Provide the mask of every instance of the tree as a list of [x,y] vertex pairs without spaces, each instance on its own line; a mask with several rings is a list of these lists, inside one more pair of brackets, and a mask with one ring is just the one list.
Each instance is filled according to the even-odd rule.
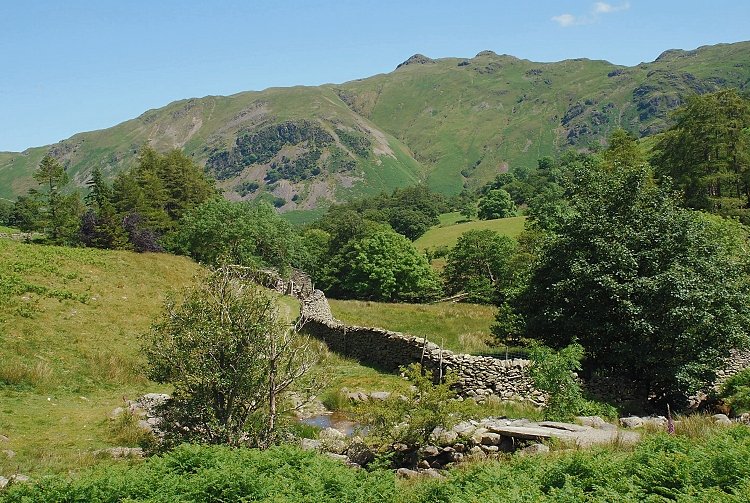
[[462,291],[469,294],[468,300],[472,302],[491,303],[496,300],[495,290],[502,282],[507,281],[511,276],[510,264],[515,248],[515,243],[511,238],[501,235],[493,230],[471,230],[461,235],[456,245],[448,254],[445,268],[443,274],[447,294],[455,294]]
[[515,205],[509,193],[503,189],[492,189],[479,201],[478,214],[479,218],[484,220],[510,217],[515,215]]
[[346,257],[348,268],[342,282],[349,293],[361,298],[384,301],[417,301],[434,298],[439,291],[439,283],[436,275],[424,255],[418,252],[407,238],[386,227],[382,227],[362,239],[354,243]]
[[690,98],[686,105],[675,112],[675,124],[666,132],[655,146],[652,161],[661,177],[672,177],[683,193],[685,203],[690,207],[725,213],[740,215],[747,219],[750,205],[750,101],[744,98],[734,88]]
[[9,223],[14,226],[25,232],[30,232],[44,228],[40,222],[42,207],[41,201],[37,191],[32,189],[27,195],[18,197],[13,206]]
[[565,347],[575,339],[585,348],[587,369],[633,382],[643,398],[662,399],[686,393],[713,379],[717,367],[732,348],[747,345],[750,323],[747,236],[738,224],[680,208],[669,188],[655,185],[648,166],[609,172],[602,170],[591,171],[581,182],[571,201],[572,210],[559,224],[557,233],[546,245],[534,267],[526,287],[511,303],[525,321],[525,335],[557,348]]
[[170,238],[170,248],[174,251],[187,255],[202,263],[215,266],[224,263],[230,263],[248,266],[265,267],[271,266],[283,270],[300,264],[302,249],[299,237],[293,227],[276,213],[269,205],[244,202],[234,203],[221,198],[216,198],[201,205],[185,214],[176,233]]
[[66,194],[62,191],[69,181],[67,174],[63,166],[50,155],[46,154],[32,177],[41,185],[40,190],[31,192],[29,196],[38,198],[39,217],[36,221],[37,230],[44,230],[52,243],[61,244],[71,244],[77,241],[77,234],[80,216],[82,212],[82,206],[77,192]]
[[632,168],[646,162],[646,156],[638,143],[636,138],[622,128],[616,128],[609,137],[609,145],[602,154],[603,159],[607,167],[611,169]]
[[96,167],[92,173],[92,177],[88,184],[91,192],[84,198],[87,210],[82,217],[80,232],[83,245],[108,249],[118,249],[127,247],[128,238],[112,199],[112,188],[105,182],[100,168]]
[[164,420],[160,427],[167,432],[167,444],[189,441],[217,444],[270,446],[274,441],[281,409],[281,398],[304,380],[317,361],[317,352],[312,350],[310,339],[297,334],[280,316],[274,298],[270,292],[246,280],[246,269],[227,266],[212,271],[196,286],[185,291],[180,301],[169,299],[163,314],[147,337],[144,349],[148,362],[148,376],[156,382],[172,384],[174,391],[164,410]]
[[179,220],[189,211],[216,196],[214,182],[206,176],[202,169],[180,151],[174,150],[162,155],[149,146],[144,146],[138,155],[138,164],[131,170],[121,173],[113,182],[112,201],[118,213],[118,217],[125,222],[131,244],[138,251],[149,251],[161,249],[160,242],[164,236],[176,230]]

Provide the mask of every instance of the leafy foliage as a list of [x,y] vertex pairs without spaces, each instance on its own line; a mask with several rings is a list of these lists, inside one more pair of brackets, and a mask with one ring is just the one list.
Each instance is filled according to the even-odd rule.
[[403,443],[413,450],[428,443],[428,438],[436,427],[450,428],[461,419],[455,415],[459,402],[455,401],[456,393],[450,388],[455,382],[455,378],[449,375],[445,377],[444,382],[435,384],[436,377],[432,372],[425,370],[418,364],[413,364],[407,367],[402,367],[402,372],[412,385],[406,394],[400,396],[394,393],[384,400],[372,401],[358,407],[357,414],[360,421],[368,430],[368,437],[379,445],[398,443]]
[[496,299],[495,289],[511,278],[510,262],[515,251],[515,242],[510,238],[499,234],[491,230],[472,230],[463,234],[456,245],[448,254],[445,268],[443,272],[447,294],[453,294],[464,291],[469,294],[468,298],[469,302],[486,303],[493,303]]
[[[235,146],[229,151],[221,151],[212,153],[207,160],[207,167],[215,173],[216,177],[220,180],[231,178],[241,172],[247,165],[267,163],[273,159],[285,145],[298,145],[305,142],[315,152],[317,148],[328,146],[334,142],[333,137],[316,123],[312,121],[288,121],[282,123],[271,125],[250,133],[238,136],[235,142]],[[296,163],[287,163],[286,173],[293,173],[309,170],[309,162],[314,162],[321,156],[318,149],[317,158],[303,161],[304,166],[297,167]],[[283,178],[283,168],[274,179]]]
[[19,197],[14,206],[12,223],[25,231],[40,231],[46,233],[48,241],[54,244],[74,244],[77,240],[77,235],[80,216],[83,212],[80,197],[77,192],[66,193],[65,189],[69,182],[68,176],[63,166],[54,158],[50,155],[45,155],[39,165],[33,176],[34,180],[41,186],[37,189],[30,190],[26,196]]
[[75,479],[64,477],[46,479],[38,485],[16,484],[6,494],[0,494],[0,500],[9,503],[24,501],[96,501],[105,502],[132,501],[186,501],[201,502],[224,501],[288,501],[332,503],[341,501],[366,503],[374,500],[389,501],[395,497],[395,482],[392,474],[385,472],[371,472],[350,469],[338,461],[325,456],[287,446],[261,451],[253,449],[234,449],[223,446],[183,445],[161,456],[155,456],[136,466],[122,465],[96,468]]
[[436,274],[430,266],[425,256],[416,251],[411,242],[403,236],[387,228],[381,228],[353,243],[349,252],[346,256],[347,268],[342,283],[342,293],[350,293],[359,298],[386,301],[417,301],[433,298],[439,291],[440,287]]
[[729,402],[735,414],[750,412],[750,369],[746,369],[732,376],[723,383],[721,387],[721,396]]
[[268,204],[236,203],[220,198],[216,198],[202,204],[186,214],[180,222],[178,230],[170,239],[169,246],[173,250],[191,257],[200,262],[211,265],[226,263],[254,266],[272,266],[282,270],[286,269],[291,265],[295,266],[302,265],[302,249],[299,236],[289,223],[283,220]]
[[244,279],[242,272],[234,268],[224,267],[214,271],[197,287],[185,292],[182,301],[169,300],[162,318],[154,325],[145,347],[149,368],[149,377],[157,382],[171,384],[175,390],[164,408],[164,420],[159,426],[167,432],[167,444],[191,441],[236,445],[251,444],[266,446],[274,441],[278,404],[285,393],[310,370],[315,361],[315,353],[310,351],[304,338],[290,333],[291,329],[280,317],[274,299],[268,292]]
[[509,193],[502,189],[494,189],[489,191],[486,195],[479,200],[478,214],[479,218],[484,220],[510,217],[516,215],[516,209]]
[[729,89],[690,98],[686,105],[675,112],[675,123],[656,144],[653,161],[660,175],[672,177],[682,191],[686,204],[691,207],[725,214],[741,216],[745,221],[750,221],[747,210],[750,205],[750,101],[742,97],[736,89]]
[[613,171],[593,170],[582,174],[570,203],[573,211],[559,222],[557,233],[543,249],[529,279],[528,286],[513,302],[513,308],[525,318],[525,335],[537,338],[554,347],[564,347],[577,338],[586,351],[589,369],[615,373],[638,384],[643,397],[663,398],[678,392],[686,392],[711,379],[718,362],[732,348],[747,343],[749,326],[747,244],[744,232],[731,222],[714,220],[681,208],[669,190],[655,185],[647,167]]

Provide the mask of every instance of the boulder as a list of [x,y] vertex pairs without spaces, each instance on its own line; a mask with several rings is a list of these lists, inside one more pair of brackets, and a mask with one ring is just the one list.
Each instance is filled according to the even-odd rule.
[[375,459],[375,453],[360,439],[355,441],[347,448],[346,453],[347,456],[352,462],[364,467]]
[[369,394],[370,398],[373,400],[377,400],[382,401],[388,399],[391,395],[391,393],[386,391],[374,391]]
[[429,441],[435,444],[442,446],[446,446],[454,444],[458,439],[459,435],[456,431],[452,430],[446,430],[440,427],[436,427],[430,435]]
[[0,476],[0,489],[3,489],[9,484],[10,480],[2,476]]
[[7,449],[5,450],[2,451],[2,452],[5,456],[8,459],[12,459],[16,454],[13,450]]
[[712,418],[717,425],[728,426],[732,424],[732,422],[726,414],[716,414],[712,416]]
[[437,446],[429,445],[422,448],[420,454],[423,458],[432,458],[437,456],[441,453]]
[[430,468],[430,464],[427,460],[421,459],[423,460],[420,460],[417,466],[418,468],[423,469],[428,469]]
[[634,416],[624,417],[619,419],[620,425],[625,428],[637,428],[643,426],[643,421],[640,417]]
[[547,445],[536,443],[534,443],[520,450],[520,455],[528,455],[543,454],[551,452]]
[[503,436],[497,433],[485,432],[481,436],[479,444],[486,446],[499,446],[502,442]]
[[325,455],[332,459],[343,462],[343,463],[348,464],[349,460],[347,456],[342,454],[338,454],[330,452],[326,452]]
[[414,479],[418,477],[419,477],[419,472],[417,471],[406,468],[398,468],[400,469],[396,470],[396,475],[399,477],[407,479]]
[[321,450],[321,441],[313,439],[304,438],[300,440],[300,445],[301,449],[306,450]]
[[319,439],[323,450],[333,453],[341,454],[347,447],[345,434],[338,430],[329,427],[322,430],[319,434]]

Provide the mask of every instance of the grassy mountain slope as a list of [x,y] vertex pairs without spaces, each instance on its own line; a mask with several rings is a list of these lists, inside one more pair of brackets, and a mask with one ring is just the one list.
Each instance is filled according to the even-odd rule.
[[542,64],[485,51],[470,59],[412,57],[393,72],[338,85],[281,88],[179,101],[108,129],[78,134],[57,144],[16,153],[0,153],[0,197],[13,198],[33,185],[30,175],[47,150],[65,162],[77,186],[83,185],[94,166],[101,166],[108,176],[133,164],[138,147],[149,141],[156,149],[182,148],[218,177],[227,197],[234,199],[269,198],[284,211],[306,211],[353,195],[373,193],[423,181],[442,193],[456,193],[466,186],[479,186],[500,171],[535,162],[541,156],[551,154],[569,146],[584,148],[598,145],[619,125],[641,136],[653,135],[668,125],[668,113],[690,96],[728,86],[745,88],[750,81],[750,42],[709,46],[690,51],[668,50],[654,62],[628,67],[581,59]]

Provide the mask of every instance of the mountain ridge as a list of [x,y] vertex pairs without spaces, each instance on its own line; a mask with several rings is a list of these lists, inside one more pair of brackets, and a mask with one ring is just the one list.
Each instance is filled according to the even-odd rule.
[[689,96],[728,87],[747,88],[750,76],[750,42],[703,46],[693,50],[671,49],[662,52],[656,60],[628,67],[604,61],[579,58],[555,62],[536,62],[483,50],[471,58],[450,57],[433,59],[416,53],[388,72],[337,84],[284,87],[178,100],[106,129],[78,133],[63,141],[18,152],[0,152],[0,197],[11,198],[34,186],[30,176],[47,151],[63,162],[76,186],[82,187],[96,165],[109,177],[134,164],[137,150],[147,142],[160,151],[179,147],[218,178],[220,187],[230,200],[266,198],[285,211],[309,211],[335,201],[422,182],[447,195],[483,183],[501,171],[526,166],[568,147],[583,149],[601,146],[610,132],[619,125],[641,137],[654,135],[668,126],[668,114]]

